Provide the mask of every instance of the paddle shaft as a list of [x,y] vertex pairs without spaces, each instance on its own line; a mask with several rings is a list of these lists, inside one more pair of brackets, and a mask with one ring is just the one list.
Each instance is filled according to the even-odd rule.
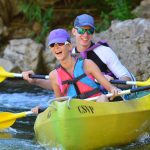
[[[124,90],[118,93],[118,95],[122,95],[127,94],[138,92],[146,90],[149,90],[150,88],[150,86],[143,86],[145,87],[140,87],[132,89],[126,90]],[[112,95],[112,93],[106,95],[107,97],[111,97]]]
[[116,80],[111,80],[110,82],[113,84],[117,84],[130,85],[136,85],[135,81],[128,81]]
[[[150,78],[146,81],[128,81],[114,80],[109,81],[114,84],[121,84],[130,85],[145,86],[150,85]],[[2,82],[8,77],[15,78],[13,77],[19,78],[23,78],[22,74],[16,73],[7,72],[1,65],[0,67],[0,82]],[[34,74],[33,76],[31,73],[30,78],[32,78],[45,79],[49,79],[49,76],[47,75],[38,75]]]
[[34,74],[36,75],[31,75],[28,77],[33,78],[46,79],[49,79],[49,75],[38,75]]
[[115,80],[114,80],[109,81],[113,84],[117,84],[130,85],[144,86],[149,86],[150,84],[150,77],[148,80],[144,81],[129,81]]
[[[0,74],[0,76],[9,77],[23,78],[23,75],[19,73],[11,73],[5,74],[7,73],[3,74]],[[47,75],[39,75],[33,74],[35,75],[32,74],[28,76],[31,78],[35,78],[42,79],[49,79],[49,76]]]
[[[113,84],[117,84],[130,85],[145,86],[149,86],[150,84],[150,78],[146,81],[129,81],[115,80],[113,80],[109,81]],[[36,75],[31,75],[28,77],[32,78],[45,79],[49,79],[49,76],[47,75],[38,75],[34,74]],[[18,73],[18,78],[20,76]]]
[[[32,74],[28,76],[31,78],[35,78],[42,79],[49,79],[49,76],[47,75],[41,75],[33,74],[35,75]],[[22,74],[20,74],[14,73],[14,76],[19,78],[23,78]]]
[[[122,95],[127,94],[138,92],[146,90],[149,90],[150,88],[150,84],[149,86],[145,86],[132,89],[120,91],[118,94],[118,96]],[[97,99],[99,96],[92,98],[88,98],[84,100],[90,101],[93,100],[93,101]],[[114,94],[110,93],[105,95],[108,97],[114,96],[112,95]]]

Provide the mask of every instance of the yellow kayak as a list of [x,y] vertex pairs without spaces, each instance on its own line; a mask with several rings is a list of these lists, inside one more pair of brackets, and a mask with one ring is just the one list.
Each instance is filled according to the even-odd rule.
[[93,101],[89,101],[74,99],[70,101],[66,101],[60,102],[54,101],[45,111],[38,115],[34,126],[36,137],[39,143],[46,145],[50,147],[60,147],[67,150],[87,150],[92,149],[90,150],[97,149],[103,147],[110,146],[114,146],[126,144],[136,140],[143,134],[150,131],[150,93],[148,95],[135,99],[129,101],[109,102],[104,102],[98,103]]

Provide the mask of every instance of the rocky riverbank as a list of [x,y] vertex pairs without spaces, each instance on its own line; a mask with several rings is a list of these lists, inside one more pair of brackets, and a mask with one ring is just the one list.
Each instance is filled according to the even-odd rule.
[[[100,33],[96,33],[93,40],[96,41],[102,40],[106,40],[113,49],[120,59],[123,64],[135,75],[138,80],[144,80],[148,78],[150,74],[150,17],[148,11],[146,11],[146,18],[144,15],[138,18],[132,20],[120,21],[113,21],[110,27],[105,31]],[[0,43],[1,47],[0,48],[0,65],[4,67],[8,71],[20,72],[27,70],[33,70],[38,73],[42,73],[46,74],[55,67],[57,63],[51,52],[47,46],[47,39],[45,44],[38,44],[33,40],[27,37],[19,39],[13,39],[9,40],[9,43],[5,42],[5,37],[9,34],[7,27],[3,23],[3,21],[0,17]],[[140,11],[149,5],[150,7],[150,0],[144,0],[139,7]],[[74,40],[72,37],[72,41],[74,45]]]

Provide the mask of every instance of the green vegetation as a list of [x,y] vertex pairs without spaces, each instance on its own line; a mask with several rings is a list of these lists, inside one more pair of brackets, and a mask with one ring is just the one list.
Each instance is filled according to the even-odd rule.
[[[133,8],[139,4],[141,0],[136,0],[132,1],[126,0],[106,0],[102,1],[96,0],[93,1],[89,0],[76,1],[54,0],[49,1],[43,0],[19,0],[21,1],[20,6],[21,11],[24,15],[30,25],[33,25],[36,21],[36,23],[40,24],[41,28],[40,27],[40,32],[36,33],[35,32],[31,33],[31,37],[36,39],[35,40],[38,42],[43,42],[47,34],[51,29],[59,27],[64,27],[68,29],[72,29],[73,21],[77,15],[84,13],[86,13],[90,14],[95,18],[96,24],[96,32],[99,32],[107,29],[110,25],[112,20],[124,20],[134,18],[133,14],[131,12]],[[52,7],[47,7],[50,6]],[[52,10],[54,9],[55,11]]]
[[106,29],[110,26],[111,22],[111,20],[123,20],[121,21],[128,19],[134,18],[133,13],[132,15],[131,10],[132,2],[128,0],[105,0],[105,1],[108,6],[106,7],[110,7],[110,11],[108,12],[106,12],[102,11],[100,15],[101,21],[102,19],[101,23],[97,23],[96,27],[96,31],[101,31]]
[[131,18],[133,18],[133,14],[131,12],[131,1],[127,0],[106,0],[106,1],[112,8],[112,12],[111,10],[110,15],[114,18],[112,19],[125,20]]
[[[42,1],[34,0],[33,1],[31,0],[28,1],[22,0],[20,4],[20,8],[23,13],[30,24],[31,23],[38,22],[41,26],[41,30],[39,34],[39,35],[36,36],[35,39],[37,42],[41,42],[44,41],[46,35],[50,29],[52,21],[53,21],[53,16],[52,18],[53,13],[53,9],[51,8],[46,9],[42,9]],[[35,33],[32,33],[34,34],[32,34],[30,35],[35,36]]]

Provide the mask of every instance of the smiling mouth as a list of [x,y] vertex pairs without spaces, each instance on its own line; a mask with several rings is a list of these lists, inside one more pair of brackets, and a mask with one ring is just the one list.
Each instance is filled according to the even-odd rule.
[[56,52],[57,56],[59,54],[62,54],[62,52]]
[[83,41],[88,41],[88,39],[82,38]]

